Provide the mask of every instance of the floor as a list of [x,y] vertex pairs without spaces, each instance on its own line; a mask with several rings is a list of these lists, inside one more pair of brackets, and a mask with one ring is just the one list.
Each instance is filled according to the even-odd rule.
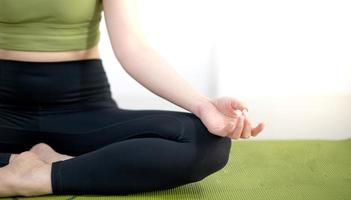
[[231,151],[231,156],[227,165],[221,170],[207,177],[199,182],[188,184],[180,187],[162,191],[137,194],[125,196],[71,195],[60,196],[50,195],[38,197],[26,197],[2,198],[5,199],[29,199],[38,200],[42,199],[63,200],[73,199],[78,200],[87,200],[91,199],[108,200],[116,199],[141,200],[157,200],[200,199],[205,200],[214,199],[263,200],[282,200],[297,199],[310,200],[314,199],[319,200],[329,199],[336,200],[351,200],[351,156],[349,155],[351,151],[351,138],[343,140],[265,140],[257,141],[243,140],[234,140]]

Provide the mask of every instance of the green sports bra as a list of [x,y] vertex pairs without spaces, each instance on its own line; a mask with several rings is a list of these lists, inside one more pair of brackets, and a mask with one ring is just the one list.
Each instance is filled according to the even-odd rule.
[[87,49],[93,47],[99,42],[100,36],[99,26],[101,18],[101,13],[103,9],[102,0],[0,0],[0,49],[18,50],[27,51],[63,51]]

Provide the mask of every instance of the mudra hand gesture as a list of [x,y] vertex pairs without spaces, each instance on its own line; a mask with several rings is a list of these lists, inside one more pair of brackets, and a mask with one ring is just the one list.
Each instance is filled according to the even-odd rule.
[[204,105],[200,108],[199,117],[203,123],[207,128],[210,132],[216,135],[224,137],[229,137],[233,139],[245,138],[246,139],[252,136],[256,136],[262,131],[264,127],[264,123],[259,123],[256,127],[252,127],[248,114],[248,109],[243,103],[236,99],[231,97],[222,97],[209,101],[212,103]]

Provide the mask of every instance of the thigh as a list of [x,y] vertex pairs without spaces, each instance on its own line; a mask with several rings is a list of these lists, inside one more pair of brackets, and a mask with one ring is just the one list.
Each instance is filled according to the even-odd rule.
[[181,142],[188,142],[194,140],[196,132],[201,121],[193,114],[188,112],[164,110],[145,110],[114,108],[109,108],[68,113],[47,115],[40,119],[40,127],[43,140],[59,152],[71,155],[78,155],[98,149],[109,144],[134,138],[161,138]]

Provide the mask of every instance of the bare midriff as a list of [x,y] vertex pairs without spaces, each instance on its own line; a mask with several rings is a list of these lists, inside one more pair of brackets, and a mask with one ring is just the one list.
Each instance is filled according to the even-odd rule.
[[47,52],[43,51],[18,51],[14,50],[2,49],[0,47],[0,59],[9,60],[23,61],[38,62],[52,62],[67,61],[80,60],[91,59],[100,58],[100,56],[98,46],[91,47],[93,48],[88,49],[72,51]]

